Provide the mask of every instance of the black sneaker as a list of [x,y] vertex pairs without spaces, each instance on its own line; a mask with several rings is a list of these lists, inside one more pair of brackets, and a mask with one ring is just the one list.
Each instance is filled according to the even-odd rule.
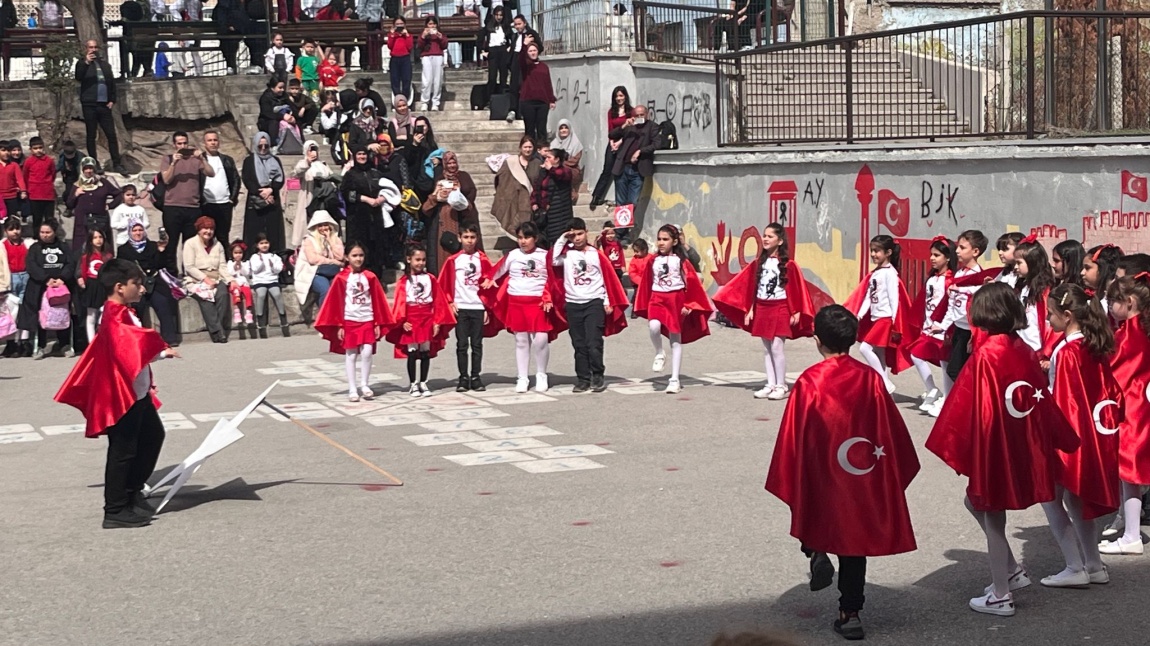
[[810,568],[811,574],[810,591],[818,591],[827,588],[832,584],[835,571],[834,567],[827,554],[823,552],[814,552],[810,558]]
[[14,340],[10,340],[5,345],[4,351],[0,355],[4,358],[9,358],[18,357],[20,353],[19,344]]
[[68,356],[68,352],[72,349],[69,345],[64,343],[56,342],[49,354],[52,357],[62,358]]
[[865,633],[857,612],[849,613],[844,613],[840,611],[840,617],[834,622],[833,627],[836,633],[848,640],[861,640],[865,639]]
[[109,514],[105,513],[102,525],[102,529],[131,528],[137,528],[146,526],[150,524],[152,518],[137,513],[133,508],[129,508],[114,514]]
[[483,392],[486,390],[485,386],[479,376],[473,376],[470,380],[470,388],[472,391]]
[[155,516],[157,512],[156,508],[150,503],[145,495],[141,492],[136,492],[132,498],[130,509],[139,515],[150,518]]
[[583,393],[589,391],[591,387],[590,382],[580,381],[574,386],[572,393]]
[[605,380],[602,376],[592,377],[591,388],[592,392],[601,393],[605,391],[607,387]]
[[470,386],[470,380],[464,376],[460,376],[458,380],[458,384],[455,392],[465,392],[469,390]]

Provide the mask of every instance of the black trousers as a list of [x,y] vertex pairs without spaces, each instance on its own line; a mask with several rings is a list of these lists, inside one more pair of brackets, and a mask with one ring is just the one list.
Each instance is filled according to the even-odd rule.
[[[237,62],[237,57],[240,41],[234,38],[232,39],[220,39],[220,49],[226,65],[229,68],[235,69],[238,67]],[[228,36],[235,36],[237,32],[224,32]]]
[[596,299],[586,303],[567,303],[566,308],[571,340],[574,350],[576,376],[579,382],[589,382],[594,378],[602,378],[605,371],[603,358],[604,348],[605,311],[603,299]]
[[226,247],[230,244],[229,238],[233,220],[234,206],[230,203],[218,204],[206,203],[202,204],[201,209],[202,214],[211,217],[215,222],[215,236],[218,241]]
[[[200,208],[172,206],[165,206],[162,213],[162,223],[169,237],[169,242],[163,253],[165,266],[172,268],[177,266],[177,257],[180,245],[181,239],[186,242],[196,236],[195,221],[203,214]],[[221,229],[217,224],[217,238]],[[227,244],[225,232],[223,243]]]
[[114,165],[118,165],[120,161],[120,154],[112,111],[106,104],[90,103],[82,103],[82,113],[86,128],[86,146],[88,153],[93,159],[97,159],[97,127],[103,130],[108,141],[109,151]]
[[488,51],[488,79],[487,84],[489,96],[493,96],[499,93],[508,87],[510,71],[510,55],[505,49],[496,49]]
[[33,231],[38,234],[39,229],[42,222],[53,217],[56,204],[55,200],[30,200]]
[[971,340],[972,334],[969,329],[964,329],[954,326],[951,340],[952,346],[950,358],[946,371],[952,381],[956,381],[963,367],[969,358],[970,354],[968,350],[968,346]]
[[154,290],[147,293],[141,301],[132,305],[144,328],[152,328],[151,310],[155,310],[160,326],[160,334],[164,341],[171,346],[179,345],[181,341],[178,312],[178,302],[172,297],[169,289],[162,279],[157,279]]
[[525,134],[534,140],[536,147],[548,142],[547,129],[548,118],[550,108],[546,102],[535,100],[520,101],[520,109],[524,124]]
[[608,145],[604,154],[604,163],[603,168],[592,193],[592,202],[595,203],[604,201],[608,190],[614,185],[613,169],[616,158],[616,152]]
[[[457,363],[460,377],[466,377],[479,378],[482,371],[484,310],[457,309],[456,336],[456,347]],[[469,368],[469,353],[470,355],[470,371]]]
[[106,514],[115,514],[128,507],[136,493],[141,491],[154,470],[165,438],[164,428],[150,396],[145,396],[134,404],[107,432],[109,441],[105,472],[104,494],[105,500],[104,510]]
[[[865,602],[865,596],[864,592],[866,572],[866,557],[837,555],[839,563],[838,572],[838,588],[840,592],[839,608],[842,613],[856,613],[862,610]],[[804,545],[801,550],[810,558],[815,552]]]
[[511,58],[509,67],[510,75],[511,110],[516,112],[518,116],[520,113],[519,98],[519,94],[522,83],[522,71],[519,63],[518,52],[512,51],[507,55]]

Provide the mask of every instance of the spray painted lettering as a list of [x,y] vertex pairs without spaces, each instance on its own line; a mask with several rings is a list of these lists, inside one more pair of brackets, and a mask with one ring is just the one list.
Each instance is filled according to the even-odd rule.
[[807,181],[803,195],[803,203],[816,207],[820,206],[822,201],[825,179],[816,179],[812,181]]
[[[959,217],[954,210],[954,206],[959,187],[951,183],[940,183],[936,186],[929,181],[924,180],[921,184],[921,208],[920,215],[921,219],[928,219],[936,216],[946,210],[945,214],[953,224],[957,224]],[[934,225],[932,220],[928,225]]]
[[554,92],[557,99],[557,103],[561,105],[570,100],[571,110],[573,115],[578,113],[581,105],[591,105],[589,93],[590,85],[590,81],[586,79],[576,79],[572,82],[566,78],[556,78]]
[[688,130],[696,129],[705,130],[709,129],[713,122],[711,107],[712,98],[707,92],[698,94],[684,94],[678,97],[673,94],[668,94],[663,106],[659,106],[655,100],[649,100],[647,104],[648,111],[652,119],[658,121],[668,120],[674,122],[678,116],[677,128]]

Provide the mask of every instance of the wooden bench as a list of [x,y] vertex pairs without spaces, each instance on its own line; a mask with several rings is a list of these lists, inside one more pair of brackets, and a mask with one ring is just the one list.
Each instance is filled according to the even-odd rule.
[[[439,22],[439,31],[445,35],[452,42],[474,42],[478,36],[481,28],[480,18],[476,16],[453,15],[455,16],[442,16],[437,18]],[[422,25],[415,33],[417,36],[422,30]]]
[[[121,46],[121,75],[126,78],[131,75],[131,61],[129,56],[125,55],[128,51],[155,51],[158,42],[168,42],[167,52],[198,51],[218,50],[218,46],[203,46],[203,41],[218,41],[224,39],[243,39],[242,33],[222,36],[218,33],[215,23],[207,21],[115,21],[108,24],[123,27],[123,35],[109,40],[119,42]],[[178,45],[178,41],[187,41],[186,45]]]
[[311,20],[272,26],[272,34],[279,33],[283,35],[285,46],[291,48],[298,48],[306,38],[314,39],[323,48],[351,49],[365,46],[367,54],[367,64],[362,66],[366,69],[377,70],[381,68],[381,52],[385,37],[383,32],[369,30],[367,22],[360,20]]
[[71,39],[76,40],[76,31],[72,28],[11,28],[5,30],[0,45],[0,57],[3,63],[3,80],[8,81],[11,69],[10,57],[31,57],[51,42]]

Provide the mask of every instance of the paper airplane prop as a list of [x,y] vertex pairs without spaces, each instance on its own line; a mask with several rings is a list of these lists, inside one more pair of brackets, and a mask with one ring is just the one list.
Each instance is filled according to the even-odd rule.
[[210,457],[244,437],[238,427],[264,400],[267,396],[278,384],[278,379],[250,403],[232,419],[220,418],[199,447],[156,484],[146,488],[144,494],[150,497],[156,490],[174,480],[169,490],[157,509],[157,513],[161,511],[188,480],[204,463]]

